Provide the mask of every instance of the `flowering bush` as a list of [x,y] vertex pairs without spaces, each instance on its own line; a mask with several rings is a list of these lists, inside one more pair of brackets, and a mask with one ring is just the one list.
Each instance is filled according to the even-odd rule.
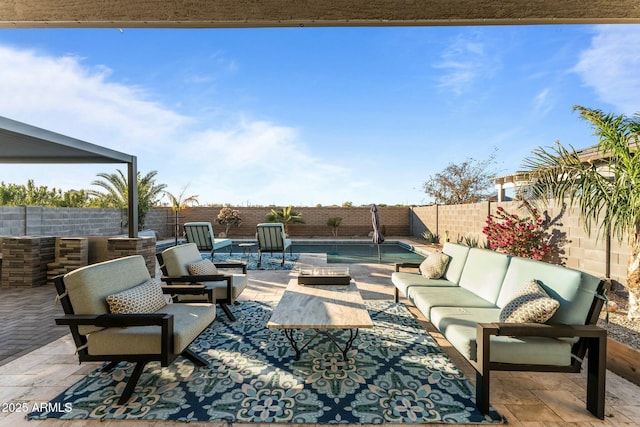
[[531,218],[521,218],[517,215],[506,212],[502,207],[497,207],[497,214],[488,216],[483,232],[487,237],[487,243],[491,249],[512,255],[541,260],[558,249],[555,244],[549,244],[550,238],[547,234],[548,226],[535,208],[531,209]]
[[227,234],[231,226],[240,226],[241,222],[241,218],[239,210],[227,207],[223,207],[220,211],[217,217],[216,222],[221,225],[225,225],[225,234]]

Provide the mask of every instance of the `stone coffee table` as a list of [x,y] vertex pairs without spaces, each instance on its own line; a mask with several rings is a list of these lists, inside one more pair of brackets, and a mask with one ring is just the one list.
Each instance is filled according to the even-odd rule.
[[[281,299],[275,309],[267,325],[268,328],[274,328],[283,329],[296,354],[294,359],[299,360],[301,352],[313,341],[319,336],[327,336],[342,353],[344,360],[356,337],[360,328],[372,328],[373,324],[356,284],[353,280],[347,285],[340,285],[324,284],[320,285],[298,284],[298,279],[291,279]],[[302,329],[311,329],[317,332],[305,342],[297,342],[295,331]],[[349,337],[346,342],[340,343],[337,337],[342,330],[349,330]]]

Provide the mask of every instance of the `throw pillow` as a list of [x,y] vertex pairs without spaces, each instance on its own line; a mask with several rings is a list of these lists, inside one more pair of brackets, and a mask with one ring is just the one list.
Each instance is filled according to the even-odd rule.
[[429,255],[421,264],[419,269],[422,275],[430,279],[437,279],[441,278],[444,274],[450,260],[450,256],[441,252],[434,252]]
[[533,279],[522,287],[502,309],[499,316],[500,322],[513,323],[525,323],[529,322],[538,323],[544,323],[551,318],[560,306],[559,302],[548,295],[535,279]]
[[167,305],[159,280],[151,279],[142,284],[109,296],[106,299],[111,313],[116,314],[153,313]]
[[188,270],[191,275],[214,275],[219,273],[216,267],[211,261],[207,259],[203,259],[203,260],[196,262],[188,264]]

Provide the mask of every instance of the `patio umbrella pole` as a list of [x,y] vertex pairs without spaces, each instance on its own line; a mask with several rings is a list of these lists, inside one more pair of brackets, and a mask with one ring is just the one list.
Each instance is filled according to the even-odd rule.
[[371,209],[372,216],[373,234],[373,243],[375,243],[377,247],[378,255],[378,259],[380,263],[381,260],[381,255],[380,244],[384,241],[384,237],[380,230],[380,223],[378,209],[376,204],[372,204]]

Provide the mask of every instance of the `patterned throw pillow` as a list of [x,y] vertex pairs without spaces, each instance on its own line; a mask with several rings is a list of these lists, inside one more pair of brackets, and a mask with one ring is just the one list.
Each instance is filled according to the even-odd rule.
[[109,296],[106,299],[111,313],[116,314],[153,313],[167,305],[159,280],[151,279],[142,284]]
[[188,264],[188,270],[191,275],[214,275],[219,273],[216,267],[211,261],[207,259],[203,259],[203,260],[193,263]]
[[445,254],[441,252],[434,252],[429,255],[421,264],[419,269],[422,275],[430,279],[437,279],[441,278],[444,274],[450,260],[450,256]]
[[499,315],[500,322],[513,323],[525,323],[529,322],[538,323],[544,323],[552,317],[561,304],[556,300],[550,297],[538,283],[534,278],[514,295],[510,301],[504,306]]

